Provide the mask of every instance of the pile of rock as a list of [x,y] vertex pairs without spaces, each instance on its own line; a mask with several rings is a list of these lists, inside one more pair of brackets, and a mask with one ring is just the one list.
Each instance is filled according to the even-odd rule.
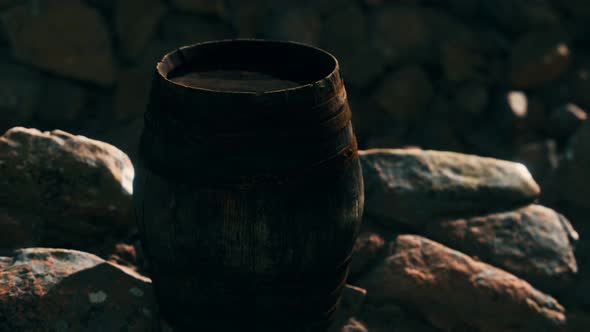
[[[350,276],[332,332],[447,331],[584,331],[590,329],[590,315],[584,303],[588,295],[574,296],[590,282],[579,277],[574,245],[579,242],[577,233],[565,217],[552,209],[538,205],[539,187],[522,164],[457,153],[413,149],[397,150],[381,149],[360,152],[366,190],[365,217],[360,234],[355,244]],[[0,260],[0,331],[26,331],[46,328],[57,331],[81,331],[170,329],[159,322],[150,281],[146,276],[130,207],[132,167],[124,153],[107,144],[61,131],[45,132],[17,127],[0,136],[0,169],[2,173]],[[63,247],[68,249],[53,249],[44,247]]]

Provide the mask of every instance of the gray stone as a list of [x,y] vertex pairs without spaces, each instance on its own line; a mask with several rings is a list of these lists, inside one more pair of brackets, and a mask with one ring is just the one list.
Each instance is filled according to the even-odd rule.
[[540,195],[540,189],[524,165],[507,161],[449,152],[409,149],[405,150],[389,149],[375,149],[360,152],[365,184],[365,213],[376,217],[383,223],[387,225],[405,224],[417,227],[424,223],[450,216],[474,215],[482,212],[503,210],[532,202]]
[[561,331],[565,324],[565,310],[555,299],[533,288],[529,283],[495,267],[474,260],[464,254],[422,237],[410,235],[401,235],[396,240],[389,257],[378,267],[363,279],[359,281],[359,285],[367,290],[367,304],[375,304],[402,303],[413,307],[435,326],[444,331],[464,331],[472,329],[483,332],[510,331]]
[[457,250],[512,273],[528,281],[537,287],[551,292],[560,290],[568,286],[572,281],[578,269],[573,249],[574,244],[578,239],[578,235],[567,219],[551,209],[538,205],[531,205],[512,211],[497,213],[475,217],[429,223],[425,225],[424,232],[428,237]]

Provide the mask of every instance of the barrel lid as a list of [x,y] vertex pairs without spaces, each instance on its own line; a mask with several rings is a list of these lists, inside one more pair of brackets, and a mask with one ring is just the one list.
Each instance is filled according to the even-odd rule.
[[[220,116],[233,113],[247,114],[254,111],[258,117],[261,112],[288,112],[293,109],[300,113],[341,94],[344,90],[337,59],[329,53],[316,47],[294,42],[253,39],[230,39],[201,43],[181,47],[165,55],[157,65],[156,72],[152,87],[151,103],[171,114],[183,115],[189,118],[193,115],[199,117],[199,113],[210,113],[213,109]],[[299,83],[295,87],[262,91],[233,91],[213,89],[200,86],[192,86],[172,79],[182,72],[216,70],[218,69],[244,69],[263,72]]]

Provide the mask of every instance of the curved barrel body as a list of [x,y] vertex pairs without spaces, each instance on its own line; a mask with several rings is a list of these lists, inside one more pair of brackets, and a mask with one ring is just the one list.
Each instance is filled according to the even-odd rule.
[[209,331],[324,331],[331,322],[347,275],[350,255],[361,219],[363,203],[363,185],[355,138],[350,121],[350,112],[337,61],[328,53],[302,44],[253,40],[236,40],[205,43],[181,48],[165,56],[157,68],[140,144],[140,159],[134,184],[136,213],[145,253],[150,262],[152,277],[161,313],[167,322],[180,331],[205,328]]

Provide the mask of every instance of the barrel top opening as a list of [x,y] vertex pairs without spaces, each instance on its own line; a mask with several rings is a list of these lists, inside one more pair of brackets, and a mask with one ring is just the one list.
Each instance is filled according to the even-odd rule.
[[327,52],[317,48],[303,44],[292,42],[273,41],[250,39],[237,39],[208,42],[182,47],[165,55],[157,67],[158,74],[171,83],[192,89],[233,94],[240,94],[281,93],[305,88],[315,84],[320,84],[324,80],[330,80],[339,71],[337,59]]

